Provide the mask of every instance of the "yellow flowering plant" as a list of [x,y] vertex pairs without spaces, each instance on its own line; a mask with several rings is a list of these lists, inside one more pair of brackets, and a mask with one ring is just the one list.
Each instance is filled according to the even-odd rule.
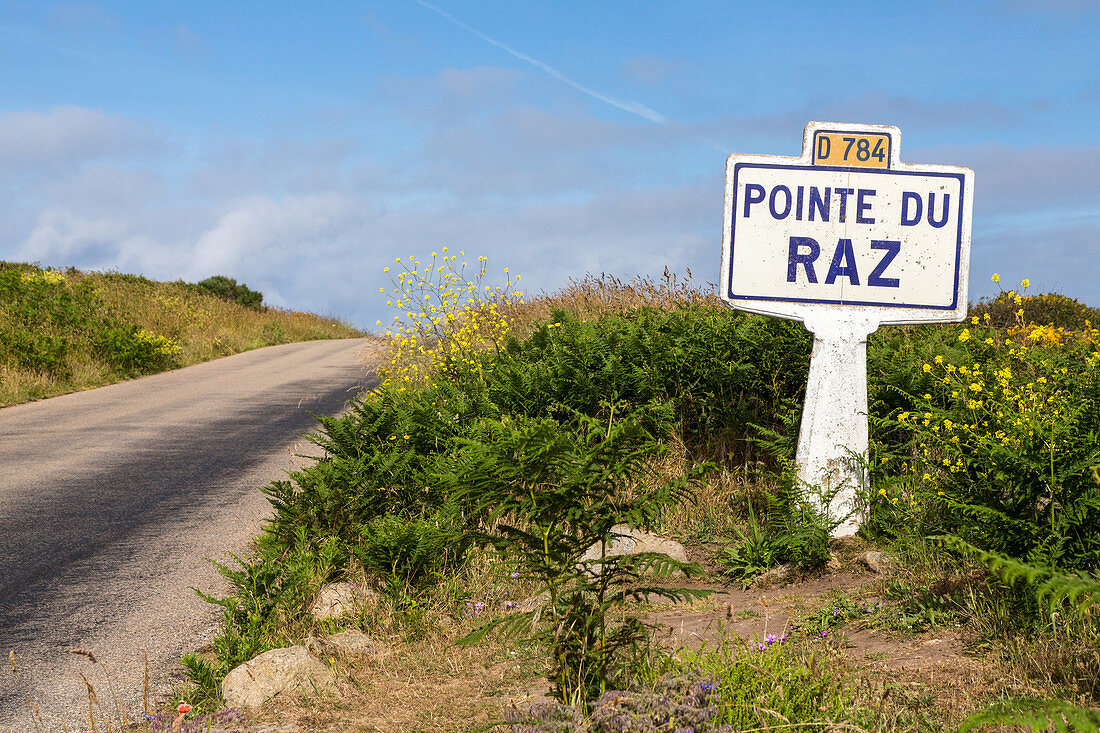
[[392,288],[381,288],[379,292],[387,297],[386,304],[398,311],[385,334],[390,339],[389,364],[380,370],[381,384],[402,390],[436,376],[453,376],[459,373],[480,372],[480,352],[487,349],[500,350],[509,332],[509,308],[523,304],[523,295],[517,288],[520,275],[510,275],[508,267],[503,269],[505,280],[502,285],[487,285],[488,258],[480,255],[472,265],[462,251],[452,256],[445,247],[424,260],[413,257],[395,259],[395,269],[384,268]]
[[[910,409],[898,410],[878,427],[891,423],[908,439],[903,457],[892,456],[896,465],[905,462],[904,482],[914,507],[920,506],[925,533],[953,533],[981,547],[1018,557],[1064,567],[1081,567],[1100,560],[1100,538],[1082,528],[1100,525],[1100,491],[1088,475],[1090,467],[1100,461],[1100,355],[1097,351],[1100,333],[1087,319],[1077,331],[1050,324],[1025,323],[1020,315],[1010,328],[994,327],[987,313],[975,316],[941,343],[942,352],[921,365],[919,387],[909,394]],[[1014,303],[1024,297],[1011,294]]]

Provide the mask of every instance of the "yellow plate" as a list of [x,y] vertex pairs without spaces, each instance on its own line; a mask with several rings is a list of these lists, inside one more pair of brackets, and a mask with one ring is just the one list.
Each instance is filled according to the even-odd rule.
[[890,158],[890,137],[886,134],[861,133],[837,131],[817,131],[814,136],[813,165],[870,168],[889,168]]

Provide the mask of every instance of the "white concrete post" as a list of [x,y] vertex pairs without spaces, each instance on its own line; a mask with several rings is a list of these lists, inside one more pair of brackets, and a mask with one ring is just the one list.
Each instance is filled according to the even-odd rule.
[[850,317],[835,311],[807,317],[804,324],[815,334],[796,456],[799,483],[811,490],[811,498],[818,489],[827,496],[832,495],[830,505],[822,508],[834,519],[847,518],[832,531],[836,538],[855,534],[860,525],[861,515],[858,509],[858,494],[866,485],[866,462],[868,446],[868,403],[866,369],[866,340],[878,325],[877,321]]

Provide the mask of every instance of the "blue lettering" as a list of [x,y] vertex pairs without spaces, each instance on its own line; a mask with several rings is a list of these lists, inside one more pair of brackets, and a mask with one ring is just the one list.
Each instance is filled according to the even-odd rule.
[[870,189],[859,189],[857,196],[857,215],[856,219],[857,223],[874,224],[876,220],[872,217],[864,217],[864,212],[870,209],[872,203],[864,201],[865,197],[876,196],[876,190]]
[[[745,201],[743,217],[748,219],[751,204],[759,203],[763,201],[765,197],[765,188],[758,184],[747,184],[745,188]],[[754,192],[758,193],[758,197],[754,197]]]
[[936,193],[930,191],[928,205],[928,221],[931,226],[935,228],[942,228],[947,222],[949,216],[950,194],[944,194],[943,214],[940,220],[937,222],[934,217],[934,205]]
[[796,213],[796,220],[801,221],[803,217],[804,190],[804,186],[797,186]]
[[[823,198],[817,187],[810,186],[810,192],[808,217],[809,221],[815,221],[815,205],[817,211],[821,218],[821,221],[828,222],[829,218],[831,188],[825,186]],[[827,140],[829,138],[823,137],[821,139]]]
[[872,250],[885,250],[884,254],[877,265],[868,277],[868,286],[898,288],[900,279],[883,277],[886,270],[900,251],[900,241],[880,240],[871,240],[871,246]]
[[[914,226],[921,220],[923,204],[921,198],[918,193],[905,191],[902,195],[901,219],[900,224],[903,226]],[[911,217],[909,215],[909,203],[915,204],[915,211]]]
[[[780,185],[773,188],[769,200],[769,207],[773,218],[780,220],[784,219],[789,215],[792,204],[792,197],[790,189],[784,185]],[[785,196],[785,206],[781,213],[777,211],[776,204],[777,196],[781,191]]]
[[[797,268],[800,264],[804,266],[808,283],[818,283],[814,268],[814,264],[820,254],[820,246],[814,239],[807,237],[793,237],[789,238],[789,253],[787,275],[787,282],[797,282]],[[799,252],[801,247],[806,247],[809,251],[804,254]]]
[[852,285],[860,285],[851,238],[842,238],[838,242],[825,282],[827,284],[832,284],[837,277],[847,277]]

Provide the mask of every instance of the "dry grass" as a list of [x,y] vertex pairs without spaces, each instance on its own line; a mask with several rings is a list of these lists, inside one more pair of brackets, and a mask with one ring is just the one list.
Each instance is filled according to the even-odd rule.
[[560,309],[577,319],[594,320],[604,316],[619,314],[645,307],[670,310],[692,304],[722,305],[710,285],[703,286],[694,282],[690,270],[682,277],[667,270],[657,279],[639,276],[628,282],[606,273],[597,276],[587,273],[583,279],[571,279],[565,287],[552,294],[543,293],[522,305],[511,306],[505,311],[514,334],[522,337],[532,332],[536,326],[549,320],[553,311]]
[[180,360],[184,366],[269,345],[327,338],[342,338],[362,336],[362,332],[334,318],[269,307],[254,309],[220,299],[181,282],[159,282],[117,273],[79,273],[71,276],[76,282],[83,281],[92,285],[108,314],[133,322],[150,331],[178,342],[181,348]]
[[263,721],[295,722],[303,731],[366,731],[382,733],[435,732],[445,733],[465,731],[502,721],[504,707],[510,703],[520,703],[540,696],[540,659],[518,654],[510,645],[497,642],[467,648],[455,647],[452,635],[434,634],[408,644],[395,639],[387,649],[338,664],[339,694],[337,698],[285,700],[269,705],[256,719]]

